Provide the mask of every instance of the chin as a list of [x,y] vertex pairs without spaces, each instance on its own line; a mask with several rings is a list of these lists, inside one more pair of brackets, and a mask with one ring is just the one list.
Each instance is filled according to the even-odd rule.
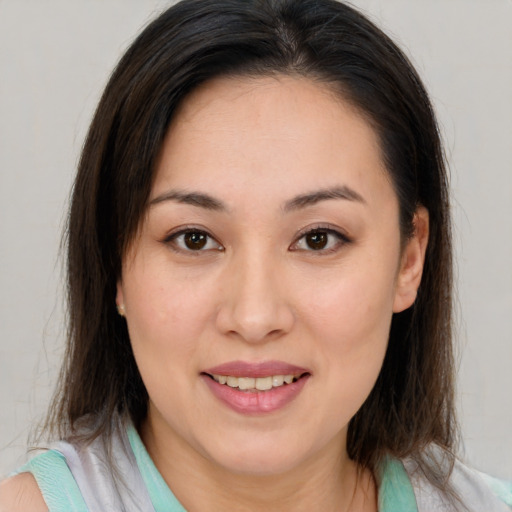
[[285,473],[295,468],[299,463],[299,461],[292,457],[282,458],[278,458],[274,455],[270,455],[267,457],[260,457],[256,459],[247,457],[246,459],[237,458],[224,461],[223,466],[225,470],[235,474],[259,477],[269,477]]
[[233,443],[228,450],[210,452],[210,457],[216,464],[221,466],[228,472],[242,475],[266,477],[285,473],[293,469],[298,466],[307,458],[308,454],[304,452],[304,445],[299,452],[296,448],[289,446],[277,445],[274,443],[263,446],[259,443],[241,446],[241,443]]

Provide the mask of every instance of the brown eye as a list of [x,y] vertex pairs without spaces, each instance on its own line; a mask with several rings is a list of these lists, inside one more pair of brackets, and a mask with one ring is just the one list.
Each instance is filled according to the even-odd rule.
[[318,227],[303,234],[290,248],[293,251],[302,251],[317,252],[321,254],[326,254],[331,252],[335,252],[340,249],[346,244],[350,243],[351,241],[347,236],[334,229]]
[[196,252],[196,253],[214,250],[223,251],[223,247],[210,235],[204,231],[193,229],[186,229],[179,232],[172,234],[163,241],[173,248],[182,252]]
[[327,232],[323,232],[317,231],[319,232],[314,232],[310,233],[305,236],[307,246],[311,249],[316,250],[320,250],[324,249],[327,245],[329,240],[329,236]]
[[198,232],[189,232],[184,234],[184,243],[188,249],[193,250],[199,250],[203,249],[206,245],[208,240],[208,236],[204,233]]

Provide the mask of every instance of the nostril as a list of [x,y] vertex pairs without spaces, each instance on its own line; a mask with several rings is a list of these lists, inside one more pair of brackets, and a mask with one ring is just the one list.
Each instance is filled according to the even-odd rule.
[[233,339],[238,338],[249,343],[258,343],[278,339],[292,329],[295,316],[287,301],[278,293],[273,291],[271,286],[253,286],[249,284],[244,287],[239,286],[227,287],[229,293],[223,294],[220,298],[219,306],[216,312],[216,326],[219,331]]

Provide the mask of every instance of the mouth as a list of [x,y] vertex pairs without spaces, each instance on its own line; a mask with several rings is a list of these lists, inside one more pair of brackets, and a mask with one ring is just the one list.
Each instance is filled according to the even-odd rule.
[[289,385],[308,375],[308,371],[298,375],[291,374],[281,375],[274,375],[262,377],[233,376],[231,375],[211,374],[205,373],[205,375],[209,377],[219,384],[224,385],[237,390],[251,393],[269,391],[276,388]]
[[238,413],[251,415],[268,414],[284,408],[298,398],[312,375],[307,369],[277,361],[271,361],[253,364],[240,361],[234,361],[204,371],[200,374],[211,393],[222,403]]

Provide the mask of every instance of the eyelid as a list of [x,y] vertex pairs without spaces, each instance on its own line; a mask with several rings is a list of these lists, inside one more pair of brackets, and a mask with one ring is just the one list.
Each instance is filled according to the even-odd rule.
[[[338,227],[328,224],[318,224],[303,229],[299,232],[291,246],[290,245],[291,250],[301,250],[307,252],[317,253],[318,255],[327,253],[334,252],[342,246],[353,242],[352,238],[348,236],[345,232]],[[339,241],[336,247],[332,248],[315,250],[313,249],[296,249],[294,248],[303,238],[309,234],[315,233],[318,232],[323,232],[335,236]]]
[[[170,246],[173,250],[177,252],[197,255],[198,253],[212,251],[210,250],[224,251],[224,248],[220,242],[207,230],[201,227],[190,225],[177,227],[166,235],[161,241],[161,242]],[[180,247],[175,243],[173,243],[178,237],[192,232],[203,234],[205,235],[218,246],[215,250],[211,248],[195,250]]]

